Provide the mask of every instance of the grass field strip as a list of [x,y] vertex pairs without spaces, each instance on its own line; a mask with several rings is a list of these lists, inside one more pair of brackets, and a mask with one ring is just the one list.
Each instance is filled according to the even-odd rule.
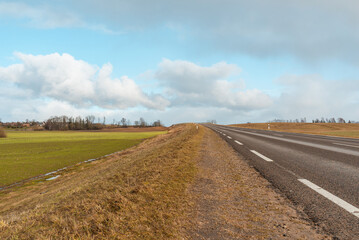
[[[24,183],[39,179],[44,178],[51,175],[56,174],[68,168],[76,166],[84,163],[88,163],[102,159],[121,152],[124,150],[121,151],[117,151],[113,153],[108,154],[97,158],[90,159],[65,167],[64,167],[60,169],[43,174],[27,179],[22,180],[18,182],[16,182],[6,186],[0,187],[0,191],[24,184]],[[57,176],[46,179],[44,180],[53,180],[61,176],[62,175],[57,175]]]
[[323,196],[337,205],[349,212],[355,216],[359,218],[359,209],[356,207],[338,197],[334,195],[322,188],[318,186],[306,179],[298,179],[298,181],[299,181],[316,192]]

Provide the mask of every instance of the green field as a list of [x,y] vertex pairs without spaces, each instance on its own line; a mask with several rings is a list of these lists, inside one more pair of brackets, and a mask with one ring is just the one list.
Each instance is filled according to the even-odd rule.
[[128,148],[141,142],[143,139],[155,136],[167,132],[136,132],[132,133],[118,132],[85,132],[67,131],[61,132],[53,131],[35,132],[17,131],[11,132],[7,132],[8,137],[4,139],[0,139],[0,186],[2,186],[43,174],[80,162],[98,157]]

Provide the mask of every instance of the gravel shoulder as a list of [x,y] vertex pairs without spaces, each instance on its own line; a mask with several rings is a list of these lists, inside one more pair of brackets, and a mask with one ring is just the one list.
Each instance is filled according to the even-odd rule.
[[193,205],[189,215],[189,222],[185,230],[185,238],[192,239],[331,239],[331,237],[325,234],[312,223],[304,213],[296,209],[292,203],[273,189],[270,183],[244,161],[238,155],[230,146],[211,130],[205,129],[200,155],[197,162],[198,172],[194,182],[189,188],[189,192],[192,199]]

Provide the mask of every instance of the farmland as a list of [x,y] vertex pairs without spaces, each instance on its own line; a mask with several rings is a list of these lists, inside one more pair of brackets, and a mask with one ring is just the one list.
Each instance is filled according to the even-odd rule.
[[144,139],[165,133],[165,131],[147,132],[87,132],[65,131],[62,132],[54,131],[34,132],[32,131],[9,131],[6,138],[0,140],[0,187],[35,176],[56,170],[76,163],[95,158],[131,147],[139,143]]

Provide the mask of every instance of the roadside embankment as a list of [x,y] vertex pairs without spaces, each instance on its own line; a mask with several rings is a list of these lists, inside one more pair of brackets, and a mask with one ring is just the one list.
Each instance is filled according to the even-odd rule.
[[42,182],[5,192],[0,194],[0,239],[284,239],[326,239],[325,235],[318,234],[316,229],[311,224],[303,213],[297,211],[291,203],[273,190],[270,184],[236,154],[230,146],[211,130],[190,124],[176,126],[170,129],[168,134],[162,135],[146,140],[137,146],[99,161],[93,162],[70,171],[55,180]]
[[81,169],[71,171],[52,181],[44,182],[22,188],[0,195],[0,239],[177,239],[182,225],[179,221],[188,207],[186,190],[196,174],[195,159],[198,152],[204,129],[197,130],[194,125],[181,125],[173,128],[166,134],[147,140],[135,147],[101,161],[97,161],[87,165]]

